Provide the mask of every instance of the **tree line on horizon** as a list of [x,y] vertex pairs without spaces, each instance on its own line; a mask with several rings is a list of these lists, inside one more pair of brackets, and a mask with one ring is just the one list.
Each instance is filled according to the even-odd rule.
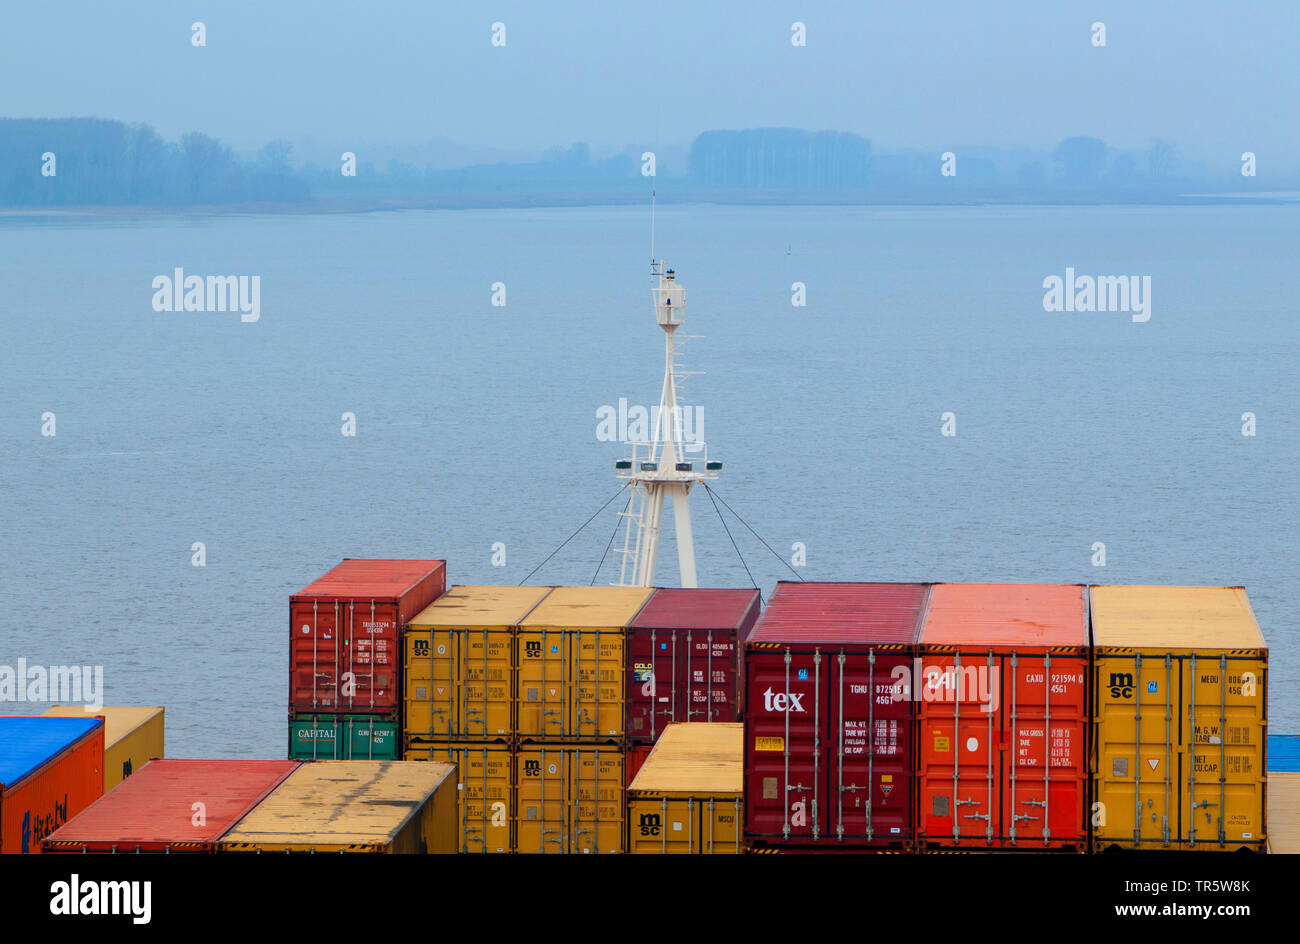
[[[358,156],[354,176],[345,176],[339,167],[295,162],[292,145],[277,139],[246,158],[213,137],[195,131],[167,142],[151,126],[94,118],[52,119],[0,119],[0,206],[161,206],[306,203],[316,198],[368,194],[477,194],[545,198],[548,193],[634,196],[646,190],[641,154],[625,153],[594,160],[585,142],[551,149],[534,162],[483,164],[453,169],[421,168],[394,160],[380,168]],[[952,157],[953,176],[943,176],[941,155],[875,153],[870,140],[854,133],[780,128],[704,131],[693,140],[685,167],[657,167],[658,176],[675,180],[686,192],[729,194],[739,202],[772,194],[812,194],[858,196],[899,195],[942,200],[945,195],[1000,194],[1023,198],[1073,192],[1083,197],[1177,193],[1196,185],[1227,189],[1250,189],[1255,179],[1232,174],[1187,173],[1173,145],[1159,140],[1144,152],[1114,150],[1095,137],[1077,136],[1062,140],[1051,153],[1009,164],[984,149]],[[1300,184],[1300,172],[1285,178],[1271,177],[1269,190]]]

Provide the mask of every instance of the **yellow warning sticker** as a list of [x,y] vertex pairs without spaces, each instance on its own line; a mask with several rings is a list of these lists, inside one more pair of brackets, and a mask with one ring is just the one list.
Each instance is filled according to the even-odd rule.
[[934,750],[937,752],[950,752],[950,739],[947,737],[942,737],[936,736],[934,739]]
[[755,742],[755,751],[784,751],[784,741],[783,737],[756,737]]

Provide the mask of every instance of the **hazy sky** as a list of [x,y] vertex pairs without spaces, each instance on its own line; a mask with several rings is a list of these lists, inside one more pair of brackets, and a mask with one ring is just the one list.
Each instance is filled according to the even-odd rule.
[[[855,131],[871,138],[878,149],[988,145],[1045,148],[1072,134],[1094,134],[1116,147],[1145,147],[1157,136],[1174,140],[1185,154],[1236,164],[1245,149],[1258,153],[1261,176],[1275,156],[1292,170],[1300,160],[1300,0],[1209,2],[1125,0],[997,2],[877,2],[656,0],[652,2],[308,2],[228,0],[28,3],[6,0],[0,7],[0,116],[94,116],[152,123],[166,138],[201,129],[247,151],[277,137],[351,150],[445,138],[470,146],[533,150],[584,139],[597,151],[683,144],[705,129],[777,126]],[[190,45],[194,20],[207,24],[207,48]],[[791,46],[791,23],[807,24],[807,47]],[[493,21],[506,23],[506,47],[490,45]],[[1106,24],[1106,48],[1091,45],[1093,21]]]

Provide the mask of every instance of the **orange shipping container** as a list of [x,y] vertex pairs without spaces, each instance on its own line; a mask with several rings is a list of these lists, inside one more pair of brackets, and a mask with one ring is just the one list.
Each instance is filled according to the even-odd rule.
[[4,717],[0,719],[0,853],[39,853],[44,838],[103,795],[104,721],[100,718]]
[[918,847],[1039,850],[1058,847],[1086,851],[1088,831],[1086,812],[1088,765],[1088,632],[1085,589],[1077,585],[935,584],[921,635],[915,688],[918,701]]

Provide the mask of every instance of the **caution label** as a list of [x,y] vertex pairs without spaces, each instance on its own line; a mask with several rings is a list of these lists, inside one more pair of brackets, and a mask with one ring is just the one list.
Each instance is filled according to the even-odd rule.
[[755,737],[755,751],[783,751],[785,747],[783,737]]

